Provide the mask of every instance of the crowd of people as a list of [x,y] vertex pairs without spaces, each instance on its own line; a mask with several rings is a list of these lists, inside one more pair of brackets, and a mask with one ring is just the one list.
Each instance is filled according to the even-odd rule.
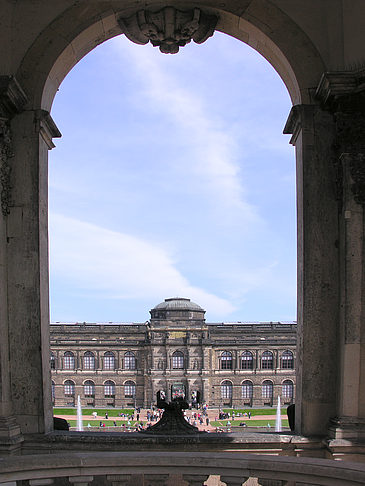
[[[154,425],[162,417],[164,410],[153,406],[147,410],[142,410],[138,407],[129,413],[122,411],[115,416],[115,413],[110,419],[107,411],[101,420],[96,411],[92,412],[93,419],[99,419],[99,424],[96,429],[105,429],[126,432],[134,432],[146,430]],[[188,423],[198,428],[207,432],[227,432],[233,421],[239,418],[246,418],[251,419],[252,415],[251,411],[245,412],[232,411],[232,413],[219,410],[218,414],[212,417],[208,417],[208,408],[206,404],[202,404],[194,409],[191,407],[183,412]],[[215,422],[223,420],[227,421],[224,427],[212,427],[211,421],[214,417]],[[88,423],[87,430],[95,430],[95,426]],[[242,421],[238,424],[243,427],[247,426],[246,422]],[[105,422],[112,420],[112,425]],[[213,411],[209,414],[212,415]]]

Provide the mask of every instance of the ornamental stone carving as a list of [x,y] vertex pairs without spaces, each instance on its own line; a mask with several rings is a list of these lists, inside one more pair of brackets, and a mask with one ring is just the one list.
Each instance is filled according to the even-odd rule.
[[215,15],[204,13],[200,9],[196,8],[186,11],[177,10],[173,7],[166,7],[156,12],[141,10],[127,18],[119,18],[118,22],[123,32],[129,40],[135,43],[144,45],[150,42],[153,46],[158,47],[162,53],[170,54],[174,54],[178,52],[180,47],[184,46],[192,40],[199,44],[203,42],[213,35],[218,19]]
[[1,206],[1,210],[4,216],[6,216],[10,213],[9,208],[11,204],[11,193],[10,178],[11,168],[9,163],[9,159],[13,156],[10,126],[8,120],[0,117],[0,177],[1,191],[0,196]]

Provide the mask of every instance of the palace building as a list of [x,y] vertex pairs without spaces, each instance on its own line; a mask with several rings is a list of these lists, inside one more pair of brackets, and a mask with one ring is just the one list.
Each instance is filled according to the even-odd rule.
[[289,404],[293,402],[295,394],[296,322],[249,322],[209,323],[205,321],[205,311],[197,304],[186,298],[168,298],[150,311],[151,319],[144,323],[51,323],[51,337],[52,400],[55,406],[74,405],[79,394],[83,406],[104,407],[151,407],[156,401],[156,394],[162,391],[169,400],[182,395],[194,406],[203,402],[215,407],[231,406],[235,407],[270,406],[277,402],[277,397],[281,396],[282,403]]

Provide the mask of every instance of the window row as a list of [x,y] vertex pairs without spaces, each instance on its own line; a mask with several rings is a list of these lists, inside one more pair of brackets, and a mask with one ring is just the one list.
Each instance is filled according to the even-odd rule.
[[[244,351],[240,356],[240,369],[245,370],[254,370],[254,359],[253,354],[249,351]],[[220,369],[225,370],[229,370],[233,369],[233,354],[228,351],[223,351],[219,357],[220,363]],[[96,366],[96,359],[93,352],[89,351],[82,354],[83,370],[95,370]],[[294,356],[292,352],[288,350],[282,353],[280,360],[281,369],[294,369]],[[186,367],[184,354],[180,351],[176,351],[172,354],[171,365],[172,369],[183,369]],[[73,352],[67,350],[62,357],[64,370],[74,370],[76,366],[76,358]],[[116,358],[113,352],[109,351],[104,353],[103,358],[103,370],[114,370],[116,367]],[[265,351],[261,357],[261,369],[274,369],[274,354],[270,351]],[[135,353],[129,351],[124,354],[124,365],[123,369],[130,370],[135,370],[137,365]],[[51,352],[50,364],[52,369],[56,369],[56,360],[55,355]]]
[[[253,354],[249,351],[245,351],[239,356],[240,364],[240,369],[247,370],[252,370],[254,365],[254,359]],[[281,354],[280,359],[280,365],[281,369],[294,369],[294,356],[292,352],[287,350]],[[228,351],[223,351],[219,357],[220,363],[220,369],[225,370],[233,369],[233,354]],[[274,354],[270,351],[264,351],[261,356],[261,369],[274,369]]]
[[[243,399],[252,399],[253,395],[253,390],[254,384],[249,380],[244,380],[241,385],[241,395]],[[292,399],[294,395],[294,383],[290,380],[285,380],[282,384],[282,397],[286,399]],[[233,386],[232,382],[228,380],[224,380],[220,386],[222,399],[231,399],[233,392]],[[273,382],[269,380],[265,380],[261,386],[261,390],[262,398],[267,399],[272,399],[274,386]]]
[[[94,352],[88,351],[83,354],[82,358],[83,370],[95,370],[96,366],[96,358]],[[68,370],[74,370],[76,366],[76,358],[74,352],[68,351],[64,353],[62,358],[63,362],[63,369]],[[114,353],[110,351],[104,353],[103,358],[103,370],[114,370],[116,366],[116,358]],[[136,358],[135,353],[129,351],[124,354],[124,369],[131,370],[136,370]],[[51,352],[50,363],[51,369],[56,369],[56,360],[55,355]]]
[[[103,385],[104,398],[114,398],[116,393],[116,386],[115,382],[111,380],[106,380]],[[134,398],[136,394],[136,383],[130,380],[125,382],[123,386],[124,390],[124,398]],[[95,384],[92,380],[88,380],[84,382],[83,387],[84,397],[95,397]],[[66,380],[63,385],[65,397],[75,396],[75,385],[74,381],[70,380]],[[52,397],[54,400],[55,394],[55,384],[52,380]]]

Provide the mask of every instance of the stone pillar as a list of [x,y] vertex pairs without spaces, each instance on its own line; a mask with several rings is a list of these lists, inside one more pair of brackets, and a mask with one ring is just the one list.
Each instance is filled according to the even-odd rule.
[[208,404],[210,403],[210,394],[209,379],[207,378],[203,378],[202,381],[202,395],[201,400],[203,404],[204,402]]
[[[331,421],[330,436],[337,439],[365,439],[365,376],[363,364],[365,359],[365,345],[364,341],[365,331],[364,313],[365,309],[365,228],[364,215],[365,195],[365,139],[364,142],[364,153],[343,153],[340,158],[343,170],[343,203],[340,217],[341,237],[341,309],[340,320],[341,324],[340,335],[341,352],[339,398],[339,415]],[[365,116],[363,122],[363,130],[365,130]]]
[[[339,378],[337,386],[338,390],[338,399],[336,417],[332,419],[329,432],[331,438],[363,440],[365,436],[365,375],[364,371],[365,353],[365,346],[364,342],[365,330],[364,314],[365,310],[365,251],[364,216],[365,194],[365,91],[362,84],[363,74],[361,70],[351,72],[327,73],[323,75],[316,94],[327,110],[332,113],[336,124],[336,136],[334,164],[336,168],[336,188],[340,203],[339,222],[340,277],[339,281],[340,295],[339,331],[338,336],[340,352],[338,362]],[[336,441],[330,441],[329,446],[335,446]]]
[[335,135],[335,127],[333,117],[328,113],[313,105],[299,105],[293,107],[284,131],[293,135],[290,142],[296,146],[297,173],[298,259],[298,339],[296,421],[296,432],[305,435],[325,435],[329,418],[335,413],[338,382],[337,369],[339,356],[337,339],[339,318],[338,209],[335,184],[336,173],[333,161],[333,146]]
[[7,230],[8,310],[10,345],[9,349],[11,358],[10,367],[14,411],[23,433],[33,433],[49,431],[53,426],[51,396],[50,392],[51,382],[49,359],[50,355],[49,332],[48,229],[48,150],[53,147],[52,137],[60,135],[49,114],[41,110],[23,112],[15,117],[12,122],[14,145],[14,162],[11,174],[12,188],[12,205],[9,209]]
[[1,370],[0,417],[0,445],[11,450],[21,439],[19,425],[22,433],[50,431],[53,426],[52,414],[49,335],[48,262],[48,174],[47,169],[48,149],[53,148],[52,137],[61,136],[48,113],[42,110],[22,111],[27,99],[14,77],[0,76],[0,172],[1,194],[0,239],[0,366]]

